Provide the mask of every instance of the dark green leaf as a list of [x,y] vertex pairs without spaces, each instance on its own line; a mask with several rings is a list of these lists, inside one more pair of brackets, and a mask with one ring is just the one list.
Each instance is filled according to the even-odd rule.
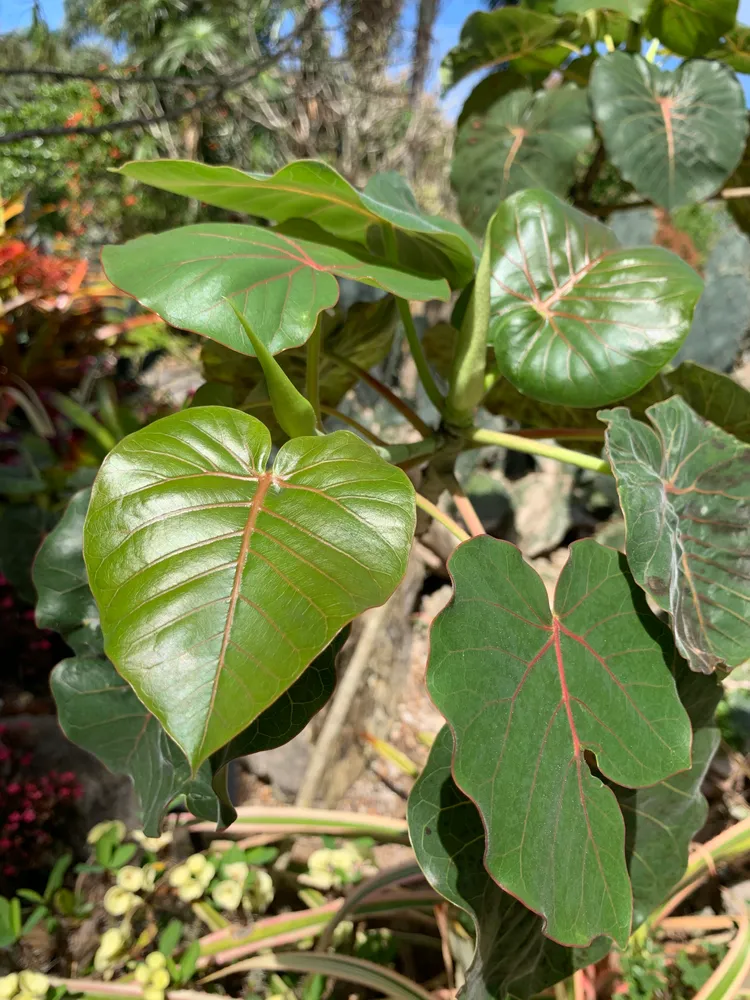
[[538,187],[564,195],[573,183],[577,158],[593,141],[593,131],[586,93],[571,83],[551,90],[534,93],[528,88],[517,89],[498,100],[486,113],[475,113],[468,116],[457,133],[451,179],[458,196],[458,204],[462,219],[473,232],[482,235],[499,202],[521,188]]
[[660,608],[670,612],[677,645],[694,670],[709,672],[720,664],[735,667],[750,657],[750,520],[747,515],[750,502],[750,447],[696,415],[683,400],[676,396],[646,410],[653,428],[632,419],[624,407],[600,413],[608,423],[607,450],[615,474],[627,532],[626,551],[633,576]]
[[79,492],[72,497],[63,516],[41,545],[32,569],[33,582],[37,592],[36,621],[38,628],[58,631],[77,655],[102,655],[103,648],[98,609],[89,588],[82,551],[83,527],[91,493],[91,488]]
[[648,32],[674,53],[690,58],[704,55],[719,42],[720,38],[734,27],[737,14],[738,0],[652,0],[645,25]]
[[614,787],[625,820],[626,838],[626,852],[634,899],[634,928],[641,924],[658,905],[665,900],[685,872],[691,840],[704,823],[708,808],[700,787],[719,743],[719,735],[714,723],[714,712],[723,692],[716,680],[690,671],[682,659],[678,659],[675,671],[679,696],[690,718],[693,734],[691,768],[647,788],[637,789]]
[[698,275],[675,254],[655,246],[635,250],[620,248],[613,231],[547,192],[528,190],[513,195],[500,206],[488,229],[491,251],[490,319],[489,336],[500,370],[519,391],[544,402],[579,407],[599,405],[601,400],[619,400],[641,388],[673,357],[689,330],[691,318],[703,285]]
[[608,156],[623,178],[634,186],[639,193],[670,211],[682,205],[702,201],[715,193],[735,169],[741,157],[748,131],[744,91],[731,70],[719,63],[700,60],[686,62],[673,71],[662,71],[639,55],[615,52],[599,58],[591,74],[590,91],[593,112],[602,134]]
[[453,739],[446,725],[436,737],[428,761],[409,798],[408,817],[410,836],[419,864],[432,887],[473,918],[477,933],[477,946],[462,995],[462,1000],[502,1000],[506,997],[525,998],[540,992],[603,956],[608,949],[606,941],[597,941],[588,949],[566,948],[543,936],[543,920],[493,882],[483,865],[485,838],[483,825],[476,807],[457,787],[451,775]]
[[631,929],[632,899],[626,864],[623,820],[614,794],[590,772],[583,752],[591,752],[604,776],[628,787],[648,786],[690,765],[690,724],[678,698],[667,658],[673,649],[668,629],[650,613],[644,597],[628,574],[624,556],[591,540],[575,542],[559,580],[551,613],[544,584],[514,546],[483,535],[460,546],[448,562],[455,587],[454,601],[433,623],[427,683],[431,696],[455,735],[454,779],[477,806],[487,831],[485,864],[494,881],[546,919],[545,933],[562,944],[586,946],[600,933],[625,946]]
[[71,741],[94,754],[114,773],[127,774],[132,778],[140,802],[144,828],[148,835],[158,836],[162,816],[176,796],[186,793],[189,810],[204,819],[220,822],[218,803],[211,787],[211,768],[205,763],[193,781],[187,760],[176,744],[169,738],[160,724],[138,699],[129,685],[106,659],[80,656],[61,661],[52,672],[51,685],[61,727]]
[[156,235],[144,236],[120,246],[105,247],[101,258],[108,277],[116,285],[175,326],[208,336],[245,355],[255,354],[226,298],[235,302],[260,340],[273,354],[302,344],[309,338],[320,312],[337,304],[339,290],[336,276],[352,278],[411,300],[447,299],[450,291],[445,280],[410,274],[379,261],[354,245],[320,245],[257,227],[218,223],[190,226]]
[[185,985],[194,975],[201,950],[201,946],[198,940],[192,941],[183,954],[179,966],[179,981],[181,985]]
[[467,98],[457,119],[458,130],[470,116],[484,114],[500,99],[516,89],[528,87],[529,83],[528,79],[511,67],[507,67],[495,71],[480,81]]
[[382,232],[388,226],[396,230],[399,260],[420,261],[419,273],[438,278],[448,277],[452,286],[461,287],[472,277],[477,248],[469,234],[453,222],[421,212],[407,183],[395,174],[374,175],[362,194],[353,188],[331,167],[321,162],[306,160],[289,164],[272,175],[251,174],[229,167],[211,166],[193,161],[162,160],[130,162],[121,168],[122,173],[153,186],[234,211],[262,217],[281,223],[291,219],[313,218],[322,229],[335,236],[380,253],[383,245]]
[[404,473],[388,465],[355,435],[340,431],[322,438],[297,438],[281,447],[272,470],[265,471],[272,441],[265,426],[248,415],[218,407],[200,407],[168,416],[121,441],[105,460],[95,483],[84,533],[84,552],[91,586],[100,609],[106,651],[118,669],[185,752],[194,768],[243,730],[281,695],[348,622],[368,607],[383,604],[405,572],[415,520],[414,489]]
[[508,6],[489,12],[476,12],[469,16],[462,27],[459,44],[448,52],[441,65],[441,82],[445,89],[452,87],[466,76],[480,69],[485,69],[525,57],[538,57],[543,46],[551,44],[563,29],[565,23],[555,16],[520,7]]
[[0,572],[11,583],[19,598],[31,604],[35,603],[35,594],[31,576],[32,565],[36,552],[44,538],[44,534],[54,520],[45,509],[32,503],[3,504],[0,508]]
[[591,11],[598,13],[616,12],[623,15],[629,20],[640,22],[649,5],[648,0],[604,0],[604,2],[596,2],[592,5],[591,0],[556,0],[555,7],[555,13],[562,15],[575,14],[584,15]]

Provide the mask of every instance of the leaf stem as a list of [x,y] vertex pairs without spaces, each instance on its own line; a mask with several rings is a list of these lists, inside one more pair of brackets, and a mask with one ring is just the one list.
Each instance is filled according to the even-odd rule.
[[440,523],[461,542],[468,541],[471,536],[460,527],[457,523],[425,497],[416,492],[416,505],[427,514]]
[[470,499],[456,480],[451,489],[453,501],[472,537],[477,537],[487,533]]
[[603,427],[601,429],[597,428],[530,428],[512,431],[514,435],[529,439],[555,439],[566,438],[589,441],[604,441],[605,431]]
[[313,408],[318,429],[322,430],[319,384],[320,361],[322,342],[322,325],[318,321],[307,343],[306,362],[306,396]]
[[386,386],[364,369],[355,363],[332,352],[324,352],[326,356],[365,382],[391,404],[414,427],[425,437],[432,435],[433,431],[410,407]]
[[416,367],[418,375],[428,397],[441,415],[445,406],[445,400],[439,389],[430,369],[414,323],[409,304],[405,299],[397,297],[396,302],[410,351]]
[[630,53],[640,53],[641,49],[641,27],[638,22],[631,20],[628,26],[628,30],[626,42],[626,51]]
[[596,457],[568,449],[564,447],[511,434],[478,428],[472,428],[464,433],[465,438],[477,445],[497,445],[528,454],[537,455],[550,458],[596,472],[611,475],[611,469],[608,463]]

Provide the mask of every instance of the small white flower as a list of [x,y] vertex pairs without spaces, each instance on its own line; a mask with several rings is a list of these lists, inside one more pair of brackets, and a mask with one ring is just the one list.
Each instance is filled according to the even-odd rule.
[[243,893],[243,888],[242,884],[231,879],[227,879],[219,882],[215,885],[212,891],[212,897],[217,906],[221,909],[232,911],[236,910],[239,906],[241,902]]
[[116,831],[118,842],[121,842],[125,837],[127,831],[124,823],[118,820],[113,821],[107,821],[96,824],[89,832],[87,836],[87,843],[92,845],[97,843],[103,836],[112,830]]
[[149,837],[141,830],[135,830],[130,833],[131,838],[141,845],[145,849],[153,853],[158,853],[173,842],[173,833],[167,830],[157,837]]
[[140,904],[141,900],[138,896],[126,889],[118,885],[110,888],[105,894],[103,901],[103,905],[106,912],[113,916],[123,916]]
[[269,873],[259,868],[252,873],[253,876],[246,890],[249,903],[252,911],[258,913],[264,913],[274,898],[274,886],[273,881]]
[[126,865],[120,869],[117,873],[116,881],[118,886],[131,892],[137,892],[143,887],[145,879],[143,870],[139,867],[130,865]]
[[300,882],[322,890],[341,887],[346,880],[351,880],[355,873],[361,860],[357,854],[345,847],[340,849],[320,849],[313,852],[308,859],[308,874],[300,877]]
[[94,957],[94,967],[96,971],[103,972],[110,968],[124,951],[127,942],[125,934],[118,928],[110,928],[102,935],[99,947]]
[[27,993],[34,997],[42,997],[46,996],[50,985],[48,977],[32,970],[23,970],[19,976],[19,984],[22,991]]
[[204,855],[199,853],[197,853],[190,856],[185,863],[189,873],[194,876],[198,876],[205,868],[209,863]]
[[186,864],[181,864],[172,869],[169,874],[168,879],[169,885],[175,888],[179,888],[192,880],[191,874]]
[[187,882],[180,886],[177,893],[179,898],[184,902],[192,902],[201,898],[204,893],[204,887],[200,882],[190,877]]
[[145,963],[148,969],[152,970],[157,970],[166,968],[166,957],[160,951],[154,951],[145,958]]
[[168,970],[165,968],[159,968],[151,971],[150,985],[154,988],[162,990],[166,990],[170,983],[170,976]]
[[18,973],[11,973],[0,978],[0,1000],[12,1000],[18,991]]
[[163,866],[156,864],[147,864],[141,869],[143,873],[143,891],[150,892],[154,889],[157,878],[159,874],[163,869]]
[[145,963],[138,963],[134,971],[134,980],[144,987],[150,982],[151,972]]
[[222,867],[222,873],[225,878],[232,880],[243,886],[250,871],[248,864],[242,861],[226,863]]

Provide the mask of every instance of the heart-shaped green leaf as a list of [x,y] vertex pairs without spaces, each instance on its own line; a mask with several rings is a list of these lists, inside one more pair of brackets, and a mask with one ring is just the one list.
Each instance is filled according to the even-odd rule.
[[36,623],[40,629],[51,629],[60,633],[73,651],[80,656],[99,656],[104,651],[99,619],[99,612],[89,587],[82,551],[83,527],[91,493],[91,488],[76,493],[69,502],[63,516],[41,545],[32,568],[32,577],[38,597],[35,613]]
[[727,64],[738,73],[746,74],[750,73],[750,27],[737,23],[734,27],[724,33],[722,43],[717,48],[713,49],[706,54],[706,59],[718,59]]
[[688,332],[694,308],[702,290],[701,278],[675,254],[658,247],[623,249],[611,230],[547,192],[529,190],[516,193],[500,205],[487,230],[491,248],[490,314],[489,337],[500,370],[517,389],[537,400],[576,407],[596,406],[603,400],[616,401],[639,390],[674,356]]
[[218,223],[189,226],[156,235],[142,236],[121,246],[106,247],[101,256],[108,279],[173,325],[208,336],[245,355],[255,354],[226,298],[234,301],[264,345],[274,354],[305,343],[314,328],[320,312],[337,304],[339,290],[336,276],[352,278],[411,300],[448,299],[450,292],[446,281],[414,275],[387,265],[354,246],[317,244],[257,227]]
[[748,131],[744,91],[731,70],[719,63],[700,60],[686,62],[673,71],[662,71],[639,55],[614,52],[598,59],[592,73],[589,89],[594,117],[600,128],[608,156],[626,180],[642,195],[670,211],[682,205],[702,201],[715,193],[734,170],[741,157]]
[[[525,998],[537,993],[600,957],[607,949],[607,939],[595,941],[589,949],[565,948],[542,935],[543,921],[493,882],[483,865],[485,837],[480,816],[472,802],[458,790],[450,772],[454,740],[447,725],[437,736],[426,765],[409,798],[408,813],[410,836],[419,862],[431,886],[474,918],[478,942],[461,1000],[501,1000],[505,997]],[[718,743],[718,732],[713,723],[713,714],[722,690],[714,679],[692,673],[680,659],[678,666],[678,690],[693,727],[693,767],[649,787],[639,790],[613,786],[625,821],[626,842],[625,850],[634,896],[634,930],[663,901],[684,873],[690,841],[705,820],[707,806],[700,787]]]
[[624,407],[601,412],[600,417],[608,422],[607,449],[616,480],[627,531],[626,549],[631,570],[638,583],[659,606],[670,613],[677,646],[694,670],[709,672],[722,663],[734,668],[750,656],[750,520],[747,515],[750,504],[750,447],[696,415],[683,400],[675,396],[646,410],[653,427],[634,420]]
[[589,0],[556,0],[554,9],[556,13],[562,15],[573,14],[584,15],[591,11],[602,13],[615,12],[623,15],[629,20],[639,22],[648,8],[648,0],[603,0],[593,3]]
[[486,114],[470,114],[457,133],[451,179],[458,196],[458,204],[462,219],[473,232],[482,234],[499,201],[518,190],[527,187],[539,187],[564,195],[573,183],[577,158],[593,141],[593,129],[585,91],[572,84],[534,94],[529,88],[517,89],[497,101]]
[[453,287],[462,287],[472,278],[477,247],[471,236],[455,222],[422,213],[405,179],[393,174],[374,175],[363,192],[359,192],[327,164],[312,160],[294,162],[269,175],[247,173],[231,167],[213,166],[192,161],[159,160],[127,162],[119,172],[155,187],[233,211],[266,218],[281,223],[291,219],[312,219],[328,233],[380,253],[384,250],[383,232],[387,229],[395,230],[399,260],[415,266],[416,273],[448,279]]
[[344,431],[321,438],[299,437],[281,447],[271,470],[266,470],[271,444],[268,429],[252,416],[219,407],[198,407],[168,416],[124,439],[107,455],[95,483],[84,533],[84,552],[90,585],[99,606],[107,655],[184,751],[194,769],[247,726],[282,695],[343,626],[368,607],[384,603],[405,571],[415,520],[414,489],[404,473],[388,465],[357,437]]
[[470,15],[463,24],[458,45],[449,51],[441,64],[441,82],[444,88],[448,89],[473,72],[523,58],[530,59],[543,59],[545,45],[552,45],[558,36],[565,33],[566,23],[553,15],[515,6],[508,6],[489,12],[476,12]]
[[674,53],[690,58],[705,55],[711,48],[719,43],[720,38],[734,27],[737,14],[738,0],[654,0],[649,9],[645,25],[648,32]]
[[443,896],[470,915],[475,923],[477,935],[476,951],[460,995],[463,1000],[503,1000],[508,997],[525,999],[543,990],[602,957],[608,951],[608,941],[598,941],[586,949],[566,948],[543,936],[543,920],[492,881],[483,865],[485,838],[480,816],[475,806],[457,787],[451,775],[453,740],[449,727],[445,726],[437,735],[426,764],[409,797],[408,818],[410,836],[418,862],[430,884]]
[[528,78],[516,71],[515,67],[507,66],[491,73],[482,79],[471,92],[465,102],[457,119],[456,126],[459,130],[466,120],[473,115],[481,115],[488,111],[500,99],[516,89],[528,88],[529,84]]
[[591,774],[583,753],[594,753],[599,770],[611,780],[631,787],[650,785],[690,765],[690,724],[678,698],[667,657],[673,649],[668,629],[650,614],[645,599],[628,574],[624,556],[589,539],[574,544],[557,586],[553,613],[542,581],[513,545],[484,536],[459,546],[448,564],[456,588],[453,602],[433,623],[427,682],[431,697],[450,725],[455,736],[454,776],[459,787],[479,808],[487,833],[485,864],[494,881],[547,920],[544,933],[563,944],[585,946],[601,933],[624,945],[631,930],[632,900],[625,858],[623,821],[614,793]]
[[162,817],[176,796],[185,793],[190,811],[211,822],[220,822],[220,806],[211,785],[212,773],[210,764],[204,763],[193,779],[190,767],[182,751],[168,736],[159,722],[140,701],[130,686],[104,657],[78,656],[61,661],[53,670],[50,681],[61,729],[72,742],[94,754],[112,772],[131,776],[141,806],[142,822],[147,835],[158,835]]

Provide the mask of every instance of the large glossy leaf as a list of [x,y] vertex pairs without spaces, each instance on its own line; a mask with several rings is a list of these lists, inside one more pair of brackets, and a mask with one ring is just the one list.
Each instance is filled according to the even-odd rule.
[[709,672],[722,663],[734,668],[750,656],[750,517],[750,447],[696,415],[683,400],[676,396],[647,409],[652,427],[634,420],[623,407],[600,413],[609,424],[607,446],[626,523],[626,549],[633,576],[659,606],[670,613],[677,646],[694,670]]
[[441,81],[444,88],[450,88],[470,73],[526,57],[538,57],[543,46],[552,44],[558,35],[564,31],[564,22],[555,16],[525,8],[509,6],[490,12],[476,12],[470,15],[463,24],[458,45],[449,51],[441,64]]
[[271,469],[266,469],[271,443],[267,428],[252,416],[219,407],[199,407],[168,416],[126,438],[107,456],[95,483],[84,533],[84,552],[90,584],[100,610],[107,655],[184,751],[194,768],[245,728],[283,693],[342,628],[365,608],[384,603],[404,573],[415,522],[414,488],[404,474],[377,457],[360,439],[343,430],[322,438],[297,438],[282,447]]
[[706,54],[707,59],[718,59],[727,64],[738,73],[746,74],[750,73],[750,27],[741,24],[737,24],[724,33],[722,42],[719,46]]
[[458,130],[470,116],[481,115],[489,110],[500,99],[515,90],[529,87],[529,80],[526,75],[521,75],[513,66],[506,66],[495,71],[484,77],[473,89],[464,103],[456,123]]
[[[345,315],[340,309],[334,313],[327,311],[321,314],[318,321],[323,342],[323,351],[319,366],[319,395],[322,404],[335,407],[357,381],[357,376],[327,356],[329,352],[344,357],[368,371],[386,357],[390,349],[396,325],[396,308],[393,298],[389,296],[374,302],[360,302],[353,305]],[[259,404],[269,398],[260,365],[255,358],[241,357],[229,349],[210,341],[205,341],[201,354],[204,375],[209,382],[232,388],[224,401],[241,408],[262,419],[271,431],[275,443],[282,443],[287,437],[276,422],[270,408]],[[307,366],[307,352],[305,346],[280,353],[276,359],[297,388],[304,392]],[[206,389],[200,388],[194,400],[194,405],[204,405]]]
[[720,38],[734,27],[737,14],[738,0],[654,0],[649,9],[646,24],[647,30],[672,52],[689,58],[705,55],[711,48],[719,43]]
[[273,353],[304,344],[313,330],[320,312],[336,304],[340,290],[335,276],[352,278],[409,299],[447,299],[450,290],[444,280],[417,276],[387,265],[353,245],[322,245],[252,226],[217,223],[189,226],[156,235],[142,236],[121,246],[105,247],[101,258],[109,280],[173,325],[208,336],[243,354],[255,354],[227,299],[234,301],[265,346]]
[[490,314],[489,337],[500,370],[517,389],[537,400],[576,407],[594,406],[605,400],[616,401],[639,390],[673,357],[689,330],[691,318],[703,285],[698,275],[676,255],[659,247],[623,249],[611,230],[545,191],[526,190],[513,195],[500,206],[488,229],[491,251]]
[[40,629],[51,629],[59,632],[77,655],[100,655],[104,651],[99,619],[99,612],[89,587],[82,551],[83,527],[91,493],[91,488],[76,493],[71,499],[61,519],[45,539],[38,552],[32,570],[32,577],[37,594],[36,623]]
[[431,697],[450,725],[455,736],[454,776],[459,787],[479,808],[487,833],[485,865],[496,882],[546,919],[546,934],[563,944],[585,946],[601,933],[624,945],[631,930],[632,900],[625,858],[623,821],[614,793],[589,771],[584,752],[595,754],[598,769],[612,781],[632,787],[648,786],[690,765],[690,723],[678,697],[667,658],[673,649],[667,628],[648,612],[646,601],[628,574],[624,556],[591,540],[574,543],[558,583],[552,612],[543,582],[513,545],[484,536],[458,547],[448,565],[456,587],[453,602],[433,623],[427,682]]
[[312,160],[292,162],[272,175],[247,173],[231,167],[211,166],[193,161],[158,160],[130,162],[120,169],[127,176],[159,188],[229,210],[266,218],[282,223],[290,219],[313,219],[325,231],[343,239],[357,243],[377,253],[383,252],[383,230],[391,227],[395,230],[399,257],[410,264],[419,261],[418,273],[448,278],[453,286],[462,287],[473,275],[476,245],[467,232],[453,222],[422,212],[405,180],[394,174],[375,174],[363,192],[359,192],[327,164]]
[[676,664],[675,671],[680,698],[690,718],[693,734],[691,767],[649,787],[638,789],[614,787],[625,822],[626,834],[626,853],[634,900],[634,929],[641,924],[658,905],[666,899],[685,872],[691,840],[704,823],[709,808],[700,789],[719,742],[719,734],[714,722],[714,713],[723,690],[715,678],[691,672],[681,657]]
[[639,55],[615,52],[599,58],[591,74],[590,91],[593,112],[602,134],[608,156],[621,174],[639,193],[670,211],[682,205],[703,200],[715,194],[740,161],[748,130],[744,91],[731,70],[717,62],[698,60],[686,62],[673,71],[662,71]]
[[564,195],[573,183],[577,158],[590,144],[594,136],[586,92],[570,84],[534,94],[529,88],[517,89],[500,99],[485,113],[470,114],[457,133],[451,179],[458,196],[458,204],[462,219],[473,232],[482,234],[499,201],[516,191],[528,187],[539,187]]
[[162,816],[176,796],[185,793],[189,810],[204,819],[218,823],[221,817],[219,803],[211,787],[212,772],[209,763],[204,764],[193,779],[190,766],[181,750],[167,735],[160,723],[145,707],[128,684],[105,657],[79,656],[61,661],[51,673],[51,687],[58,711],[58,717],[62,730],[70,740],[93,754],[113,772],[131,776],[140,803],[144,828],[149,835],[158,835]]
[[[540,991],[600,957],[608,943],[597,940],[588,950],[562,947],[542,934],[542,920],[491,880],[483,864],[485,836],[479,813],[473,803],[458,790],[451,773],[453,738],[447,725],[437,736],[428,761],[411,794],[408,807],[409,833],[420,864],[431,886],[474,918],[478,942],[463,994],[465,1000],[499,1000],[505,997],[525,998]],[[722,689],[714,680],[691,672],[680,659],[678,667],[678,689],[693,726],[692,768],[642,790],[614,786],[625,824],[625,851],[634,897],[634,930],[665,897],[684,873],[691,838],[704,822],[708,806],[699,789],[719,741],[712,717]]]
[[566,948],[543,936],[543,920],[491,880],[483,864],[485,836],[480,816],[475,806],[457,787],[451,775],[453,740],[449,727],[445,726],[436,737],[428,761],[409,798],[408,817],[410,836],[419,864],[432,887],[473,918],[477,934],[476,951],[461,995],[464,1000],[502,1000],[506,997],[526,998],[569,976],[577,969],[599,959],[609,949],[606,942],[597,942],[587,949]]
[[601,0],[593,3],[589,0],[556,0],[555,7],[555,12],[561,15],[572,14],[584,15],[591,11],[601,14],[602,13],[615,12],[623,15],[630,20],[639,22],[648,8],[648,0]]

